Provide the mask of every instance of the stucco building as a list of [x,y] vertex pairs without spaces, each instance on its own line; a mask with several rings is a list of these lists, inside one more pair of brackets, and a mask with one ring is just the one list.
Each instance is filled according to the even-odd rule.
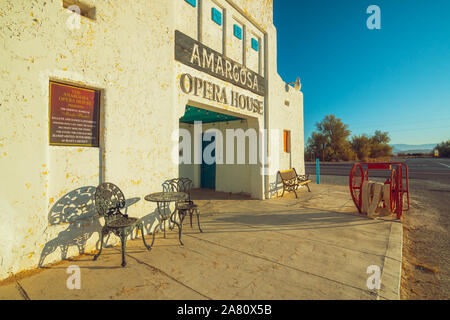
[[[95,217],[89,194],[100,182],[113,182],[121,188],[127,198],[142,198],[129,208],[129,214],[138,217],[151,216],[156,206],[142,199],[146,194],[159,191],[164,180],[180,176],[192,178],[195,187],[212,188],[218,191],[248,194],[259,199],[275,196],[277,187],[276,171],[295,167],[298,173],[304,173],[303,94],[282,80],[277,72],[277,49],[276,30],[273,24],[273,4],[271,0],[93,0],[72,1],[52,0],[1,0],[0,5],[0,104],[2,125],[0,131],[0,280],[17,272],[60,260],[67,256],[77,255],[80,250],[95,250],[102,221]],[[223,151],[215,151],[216,163],[206,164],[196,159],[213,139],[221,141]],[[246,135],[244,164],[239,159],[239,147],[229,143],[241,134]],[[207,129],[215,129],[214,138],[205,138]],[[152,232],[153,220],[148,221],[148,232]],[[186,144],[186,132],[190,134],[191,144]],[[180,140],[185,147],[179,150]]]

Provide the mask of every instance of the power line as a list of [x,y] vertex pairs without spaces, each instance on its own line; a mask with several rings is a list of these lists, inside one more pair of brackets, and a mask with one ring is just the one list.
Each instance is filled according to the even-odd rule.
[[349,129],[355,129],[364,128],[370,125],[371,126],[379,126],[386,125],[384,126],[401,125],[409,125],[417,123],[424,123],[431,124],[435,122],[437,123],[441,122],[450,121],[450,118],[438,118],[440,119],[425,120],[421,119],[411,120],[407,120],[391,122],[387,121],[379,122],[366,122],[364,123],[358,122],[358,125],[354,126],[349,125]]

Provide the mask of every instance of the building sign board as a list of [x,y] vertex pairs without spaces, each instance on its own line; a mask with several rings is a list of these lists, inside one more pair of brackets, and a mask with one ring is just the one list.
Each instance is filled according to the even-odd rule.
[[50,86],[49,127],[50,141],[50,145],[69,146],[74,146],[99,147],[99,121],[100,91],[59,83],[50,81]]
[[206,46],[177,30],[175,32],[175,60],[193,68],[235,85],[264,97],[266,91],[265,86],[265,79],[258,74],[248,69],[244,66],[226,57],[220,53]]
[[212,82],[193,76],[187,73],[180,74],[180,89],[186,94],[190,94],[223,104],[232,106],[233,107],[262,115],[264,114],[264,105],[262,100],[256,99],[244,94],[242,94],[232,89],[230,90],[226,87],[221,86]]

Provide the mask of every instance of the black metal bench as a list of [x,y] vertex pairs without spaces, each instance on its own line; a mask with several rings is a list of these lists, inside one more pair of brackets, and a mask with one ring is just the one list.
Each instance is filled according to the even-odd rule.
[[307,187],[309,192],[311,192],[309,185],[309,183],[313,181],[310,180],[308,175],[298,175],[296,172],[295,168],[293,168],[288,170],[282,171],[278,171],[278,175],[280,176],[282,184],[283,184],[283,192],[281,196],[283,196],[285,192],[286,191],[290,192],[294,192],[296,196],[297,199],[298,197],[296,192],[301,186],[306,185]]

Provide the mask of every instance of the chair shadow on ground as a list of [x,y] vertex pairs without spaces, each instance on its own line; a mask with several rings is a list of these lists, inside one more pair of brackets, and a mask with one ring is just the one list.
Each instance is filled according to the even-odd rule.
[[282,182],[278,174],[276,175],[276,179],[274,182],[270,183],[269,184],[269,188],[268,192],[269,198],[271,198],[279,196],[280,192],[283,191],[283,187]]
[[[63,225],[68,225],[67,229],[59,232],[57,236],[45,244],[40,256],[38,267],[43,268],[46,257],[59,249],[61,253],[61,260],[67,260],[68,251],[70,247],[77,247],[79,255],[85,254],[86,245],[89,239],[96,233],[100,236],[103,224],[95,209],[94,196],[96,187],[92,186],[86,186],[74,190],[66,194],[55,203],[50,210],[48,216],[49,227]],[[128,213],[128,208],[142,199],[137,197],[126,200],[126,206],[122,212]],[[153,212],[143,218],[151,226],[152,221],[151,217],[155,216]],[[98,239],[94,247],[98,250],[100,246],[100,242]],[[104,246],[108,247],[107,245],[110,235],[104,241]],[[131,211],[130,216],[134,216]]]
[[47,256],[54,252],[59,248],[61,252],[61,260],[67,259],[67,254],[70,247],[75,246],[77,247],[80,255],[84,253],[87,242],[94,233],[100,233],[102,227],[95,209],[93,196],[97,187],[89,186],[85,186],[72,191],[66,194],[55,203],[48,214],[48,221],[50,226],[69,224],[66,230],[59,232],[58,236],[45,244],[40,257],[38,267],[42,267]]

